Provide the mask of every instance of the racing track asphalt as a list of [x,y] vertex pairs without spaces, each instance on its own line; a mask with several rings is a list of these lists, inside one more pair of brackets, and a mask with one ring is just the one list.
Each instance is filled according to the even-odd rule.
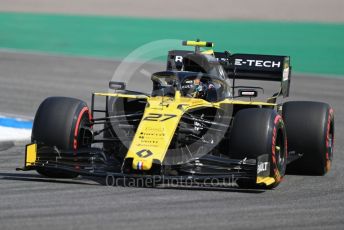
[[[0,229],[7,229],[167,229],[339,229],[343,229],[344,223],[344,172],[344,144],[343,91],[344,79],[336,78],[306,77],[295,75],[292,81],[291,99],[314,100],[329,102],[335,108],[336,122],[336,131],[335,152],[333,168],[329,174],[323,177],[315,177],[288,175],[277,189],[270,191],[247,191],[232,189],[182,189],[168,188],[162,189],[140,188],[108,187],[87,179],[63,180],[53,180],[40,177],[34,172],[15,172],[15,168],[23,164],[24,150],[24,143],[1,145],[0,152]],[[107,85],[118,62],[114,61],[27,54],[0,52],[0,112],[32,117],[40,102],[46,97],[52,95],[66,95],[83,99],[90,102],[90,91],[107,90]],[[151,71],[159,70],[160,65],[150,65],[144,68]]]

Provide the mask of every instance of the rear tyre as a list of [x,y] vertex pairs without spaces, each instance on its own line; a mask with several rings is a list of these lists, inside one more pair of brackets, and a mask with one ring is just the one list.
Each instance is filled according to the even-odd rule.
[[[43,101],[39,107],[34,120],[32,132],[32,141],[38,144],[38,154],[45,154],[47,148],[55,146],[61,150],[75,150],[85,147],[90,147],[90,138],[93,138],[86,131],[91,125],[90,118],[91,120],[91,115],[86,103],[78,99],[63,97],[49,97]],[[58,169],[49,169],[41,168],[36,171],[44,176],[56,178],[74,178],[79,174]]]
[[332,109],[328,104],[319,102],[295,101],[291,102],[287,102],[283,104],[283,118],[285,121],[288,140],[289,151],[294,151],[298,154],[304,154],[301,158],[293,162],[287,167],[288,173],[296,174],[317,175],[325,175],[330,169],[333,155],[334,137],[334,113]]
[[[235,116],[229,142],[230,154],[236,158],[242,159],[246,157],[249,158],[255,158],[264,154],[268,154],[268,159],[270,163],[270,170],[269,175],[274,178],[275,182],[269,186],[265,186],[265,188],[275,188],[280,182],[285,174],[287,159],[287,143],[286,134],[282,117],[276,113],[276,111],[269,109],[250,108],[239,111]],[[241,179],[237,181],[238,186],[242,188],[257,188],[256,180]]]

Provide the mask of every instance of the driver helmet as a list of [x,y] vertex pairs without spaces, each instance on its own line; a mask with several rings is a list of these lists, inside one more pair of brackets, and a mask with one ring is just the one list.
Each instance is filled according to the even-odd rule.
[[205,83],[201,81],[199,80],[201,79],[197,79],[191,80],[193,79],[188,79],[184,81],[181,86],[181,89],[183,96],[194,98],[196,98],[205,99],[208,91],[209,89],[213,89],[215,86],[211,83]]

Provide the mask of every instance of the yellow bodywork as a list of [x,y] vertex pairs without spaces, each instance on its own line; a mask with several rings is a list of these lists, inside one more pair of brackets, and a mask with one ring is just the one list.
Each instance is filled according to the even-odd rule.
[[183,45],[187,46],[191,46],[206,47],[213,47],[214,45],[215,44],[211,42],[201,41],[193,41],[187,40],[189,41],[185,41],[184,40]]
[[26,145],[26,150],[25,163],[25,167],[30,166],[36,165],[35,164],[37,156],[37,144],[28,144],[30,145]]
[[[135,95],[118,93],[94,93],[94,95],[104,97],[115,97],[135,99],[144,99],[148,101],[142,118],[126,155],[125,159],[132,159],[131,169],[143,171],[147,171],[151,169],[154,162],[162,163],[164,159],[182,116],[188,111],[199,108],[223,108],[222,105],[247,105],[262,106],[276,108],[277,104],[272,103],[234,100],[235,99],[227,99],[213,103],[202,99],[183,97],[181,96],[180,91],[177,90],[174,97],[158,96]],[[31,167],[36,165],[37,155],[37,144],[33,143],[26,146],[25,167]],[[267,186],[274,184],[277,181],[272,177],[264,177],[258,176],[256,180],[256,184],[263,184]]]
[[272,177],[257,177],[256,184],[262,184],[268,186],[269,186],[275,183],[277,181]]
[[132,165],[133,170],[150,170],[154,161],[163,162],[168,149],[180,120],[184,113],[189,110],[204,107],[220,108],[221,105],[226,104],[233,104],[265,106],[275,107],[277,104],[262,102],[241,101],[230,99],[226,99],[222,101],[214,103],[209,102],[202,99],[182,97],[181,96],[179,91],[177,91],[174,97],[163,97],[161,96],[151,97],[143,95],[131,95],[115,93],[96,93],[97,96],[123,97],[128,98],[138,98],[146,99],[148,105],[145,109],[143,117],[139,125],[130,147],[125,158],[133,158]]
[[97,96],[101,96],[118,97],[126,98],[137,99],[145,99],[149,97],[145,95],[132,95],[128,94],[114,93],[95,93],[93,94]]

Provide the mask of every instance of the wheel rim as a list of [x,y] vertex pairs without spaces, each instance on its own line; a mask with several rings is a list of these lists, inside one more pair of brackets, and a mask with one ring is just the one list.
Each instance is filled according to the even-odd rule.
[[333,133],[329,133],[328,135],[327,144],[326,162],[325,169],[327,173],[329,171],[331,167],[331,163],[333,156]]
[[332,160],[333,154],[333,134],[331,133],[330,132],[328,142],[328,146],[329,160]]
[[81,115],[80,121],[77,125],[75,132],[76,135],[74,137],[76,141],[75,143],[74,141],[74,150],[86,147],[90,147],[92,140],[92,136],[88,131],[91,126],[89,111],[87,110],[85,110]]
[[[276,139],[275,151],[276,163],[276,168],[278,172],[279,175],[276,175],[277,176],[277,180],[279,180],[284,176],[286,168],[286,160],[285,147],[285,143],[284,138],[283,131],[280,129],[277,134]],[[276,174],[276,172],[274,173]]]

